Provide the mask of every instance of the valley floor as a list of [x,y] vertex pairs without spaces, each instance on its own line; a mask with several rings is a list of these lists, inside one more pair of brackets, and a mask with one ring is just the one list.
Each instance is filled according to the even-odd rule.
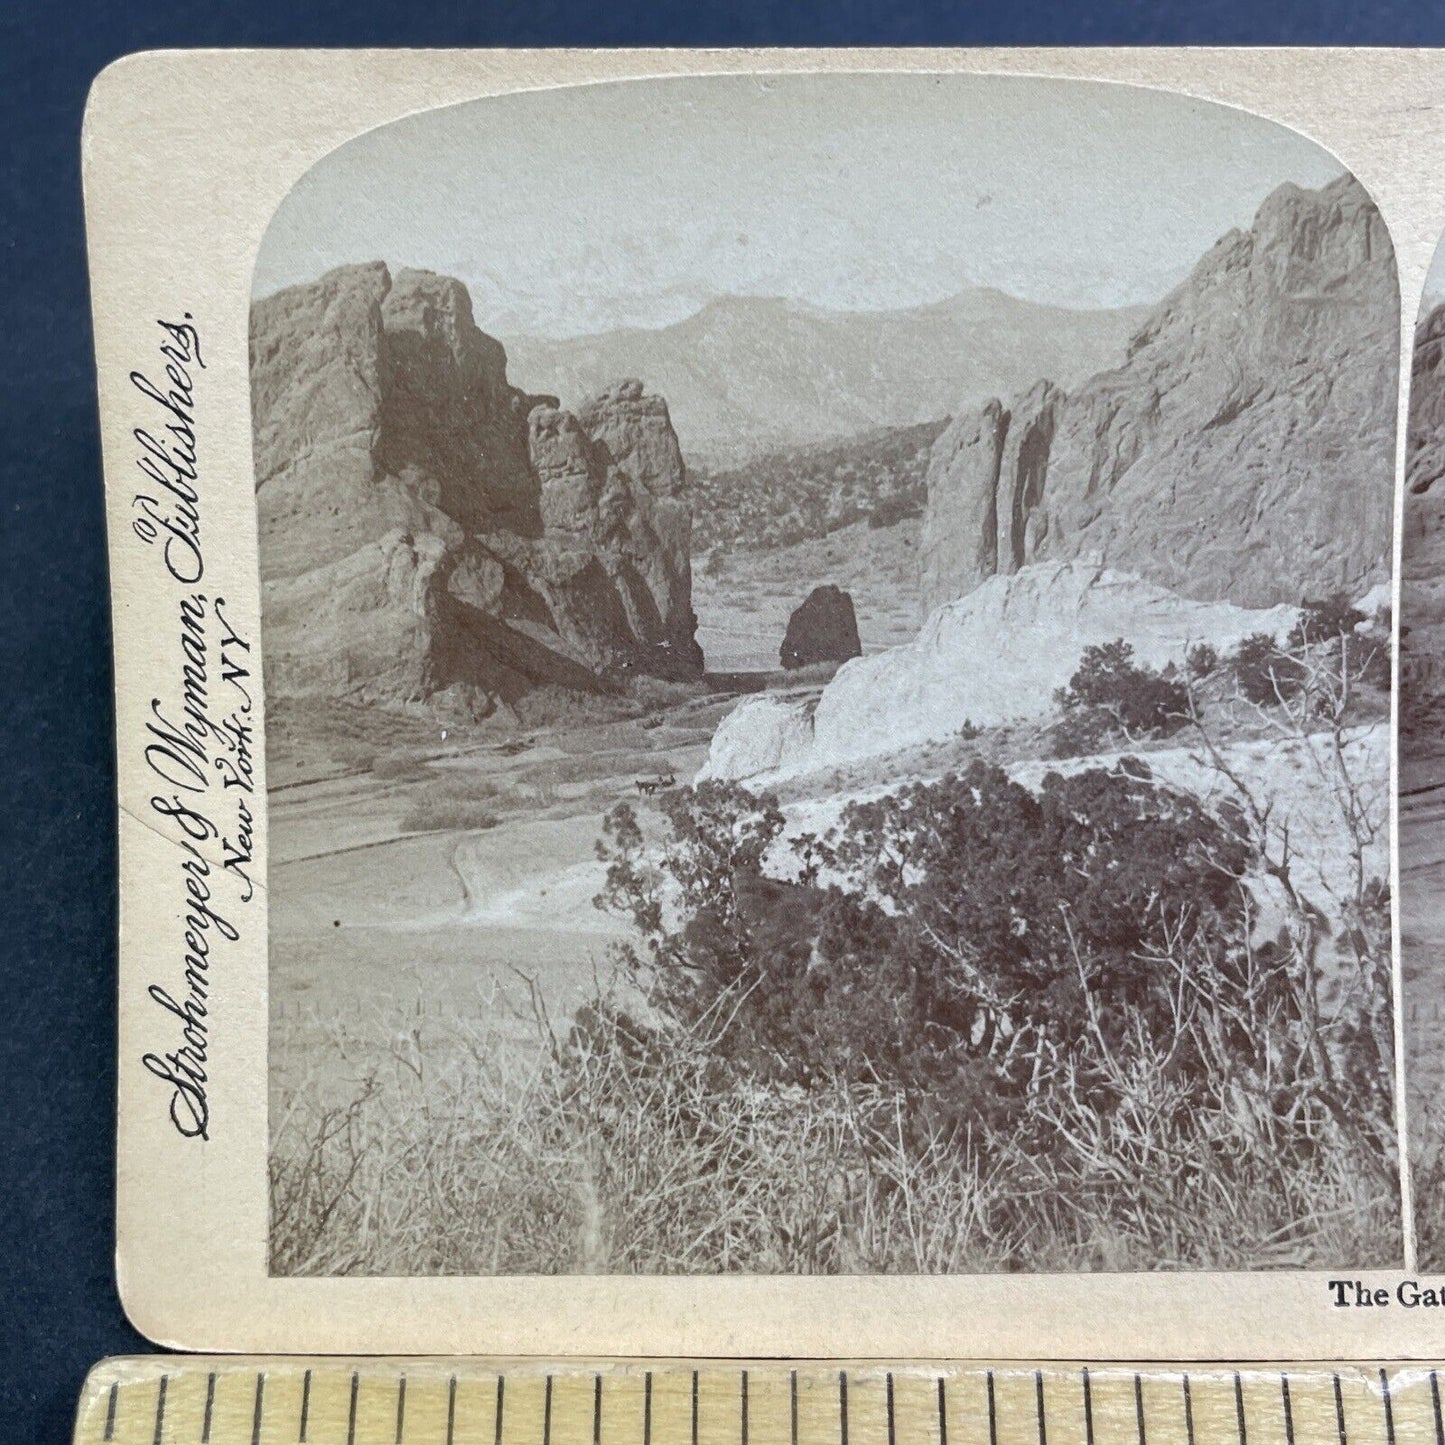
[[[692,782],[718,724],[744,694],[764,688],[791,702],[817,698],[829,674],[769,671],[802,575],[856,587],[865,652],[893,645],[917,632],[916,598],[898,582],[915,568],[916,527],[860,528],[783,553],[736,560],[699,585],[700,635],[715,673],[695,684],[662,684],[635,699],[557,705],[545,720],[450,729],[422,718],[342,705],[274,704],[268,719],[271,1125],[278,1159],[297,1115],[345,1140],[358,1119],[356,1101],[379,1091],[433,1101],[432,1080],[485,1077],[522,1088],[579,1008],[615,975],[609,951],[628,931],[592,904],[606,877],[595,851],[604,815],[619,801],[633,804],[646,830],[657,824],[656,789]],[[1045,726],[993,728],[884,758],[772,781],[793,832],[826,829],[849,798],[870,796],[908,781],[936,779],[977,759],[995,762],[1031,785],[1049,768],[1085,767],[1090,759],[1051,760]],[[455,1270],[454,1262],[391,1244],[409,1228],[404,1216],[388,1221],[380,1195],[359,1227],[373,1235],[340,1249],[280,1244],[282,1273],[375,1272],[377,1260],[405,1256],[415,1272]],[[1438,793],[1423,793],[1411,816],[1421,842],[1415,868],[1445,878],[1445,758],[1441,754]],[[1255,735],[1228,740],[1257,775],[1305,797],[1311,793],[1301,759]],[[399,1116],[394,1157],[366,1167],[409,1172],[432,1124]],[[1175,745],[1146,748],[1160,775],[1195,790],[1188,750]],[[1381,724],[1362,743],[1376,772],[1388,757]],[[450,1127],[473,1107],[464,1089],[450,1094]],[[1412,1018],[1420,1030],[1437,1029],[1440,1019],[1421,1002]],[[573,1193],[578,1157],[569,1152],[557,1178]],[[1418,920],[1420,932],[1440,937],[1441,918]]]
[[[632,718],[564,720],[512,736],[491,727],[446,731],[422,720],[354,708],[272,708],[268,759],[271,900],[273,1092],[287,1097],[300,1081],[341,1094],[361,1081],[368,1060],[386,1053],[420,1000],[440,1014],[469,1011],[485,998],[490,1026],[517,1040],[536,1040],[528,978],[535,981],[553,1013],[566,1018],[597,974],[607,973],[607,946],[621,936],[621,926],[591,906],[604,874],[593,853],[603,815],[619,800],[647,807],[637,785],[668,776],[689,782],[705,760],[713,730],[743,693],[765,684],[783,698],[817,696],[828,673],[779,674],[778,651],[790,613],[808,591],[799,578],[833,581],[853,593],[865,652],[908,641],[917,632],[917,520],[885,529],[856,526],[775,552],[739,554],[694,584],[700,634],[712,679]],[[327,1040],[345,1035],[346,1060]],[[315,1076],[323,1058],[334,1078]]]

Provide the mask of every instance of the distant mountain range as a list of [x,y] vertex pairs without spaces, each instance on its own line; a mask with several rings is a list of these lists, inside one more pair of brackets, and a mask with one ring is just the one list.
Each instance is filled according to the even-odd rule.
[[598,392],[620,377],[638,377],[666,397],[686,457],[715,464],[735,463],[772,449],[852,436],[868,430],[937,420],[1046,374],[1066,388],[1122,361],[1127,342],[1150,308],[1079,311],[1027,302],[989,288],[978,288],[930,305],[894,311],[836,312],[778,299],[742,297],[716,299],[684,321],[657,330],[625,329],[567,339],[503,336],[510,380],[527,391],[558,395],[566,406]]

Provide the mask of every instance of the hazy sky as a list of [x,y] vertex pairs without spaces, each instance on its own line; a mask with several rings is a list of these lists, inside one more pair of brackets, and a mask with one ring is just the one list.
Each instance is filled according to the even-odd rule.
[[286,199],[264,240],[253,284],[258,296],[315,276],[340,263],[378,259],[450,273],[469,283],[479,324],[493,332],[561,335],[677,321],[719,294],[770,295],[837,309],[908,307],[984,284],[1033,300],[1073,306],[1119,305],[1157,300],[1228,228],[1248,225],[1263,196],[1286,179],[1317,187],[1341,172],[1333,157],[1293,132],[1239,111],[1156,92],[1099,83],[963,76],[815,76],[697,78],[578,87],[487,99],[423,113],[364,134],[321,160]]

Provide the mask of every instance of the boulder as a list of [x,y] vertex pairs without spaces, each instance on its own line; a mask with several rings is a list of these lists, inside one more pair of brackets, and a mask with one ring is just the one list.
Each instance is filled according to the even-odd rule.
[[851,595],[831,583],[817,586],[790,616],[780,651],[780,659],[783,669],[794,669],[820,663],[843,662],[861,655],[861,644]]
[[696,781],[743,779],[806,768],[812,755],[813,733],[811,709],[807,705],[788,702],[763,694],[743,699],[721,722],[710,742],[709,753]]
[[616,669],[691,676],[703,667],[691,604],[690,520],[685,469],[665,402],[631,380],[612,386],[574,413],[510,386],[502,345],[476,327],[466,287],[452,278],[376,264],[343,268],[255,303],[251,320],[252,407],[268,685],[275,695],[317,695],[396,705],[436,705],[480,715],[540,684],[604,690]]
[[1357,595],[1387,576],[1392,530],[1398,295],[1391,242],[1375,206],[1353,177],[1344,176],[1316,191],[1285,184],[1264,200],[1250,229],[1229,232],[1203,257],[1186,280],[1147,315],[1119,368],[1098,374],[1067,396],[1044,382],[1005,405],[997,399],[958,418],[936,444],[929,471],[923,570],[926,611],[960,596],[988,577],[1047,560],[1086,559],[1149,579],[1185,596],[1257,607],[1344,591]]

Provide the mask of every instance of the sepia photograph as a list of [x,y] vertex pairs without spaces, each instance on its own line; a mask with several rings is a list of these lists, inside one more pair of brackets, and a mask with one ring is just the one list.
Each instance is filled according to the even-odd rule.
[[1400,588],[1399,809],[1400,940],[1407,1116],[1419,1268],[1437,1270],[1445,1266],[1445,1212],[1440,1189],[1445,1180],[1445,1057],[1440,1046],[1445,1014],[1445,749],[1445,536],[1445,356],[1445,256],[1439,251],[1427,279],[1415,330],[1410,385]]
[[[1398,1268],[1405,1262],[1397,1137],[1390,863],[1391,632],[1399,294],[1391,239],[1368,191],[1322,146],[1244,110],[1132,85],[999,75],[838,73],[692,76],[540,89],[422,111],[360,134],[315,162],[271,219],[252,276],[249,367],[264,666],[268,940],[269,1270],[273,1276],[906,1275]],[[1416,355],[1402,621],[1402,871],[1407,1038],[1433,1032],[1428,889],[1443,860],[1432,653],[1431,503],[1445,412],[1439,345]],[[1429,1104],[1445,1078],[1411,1073],[1419,1234],[1445,1263],[1445,1221],[1425,1219],[1445,1171]],[[1422,346],[1445,335],[1445,305],[1421,320]]]

